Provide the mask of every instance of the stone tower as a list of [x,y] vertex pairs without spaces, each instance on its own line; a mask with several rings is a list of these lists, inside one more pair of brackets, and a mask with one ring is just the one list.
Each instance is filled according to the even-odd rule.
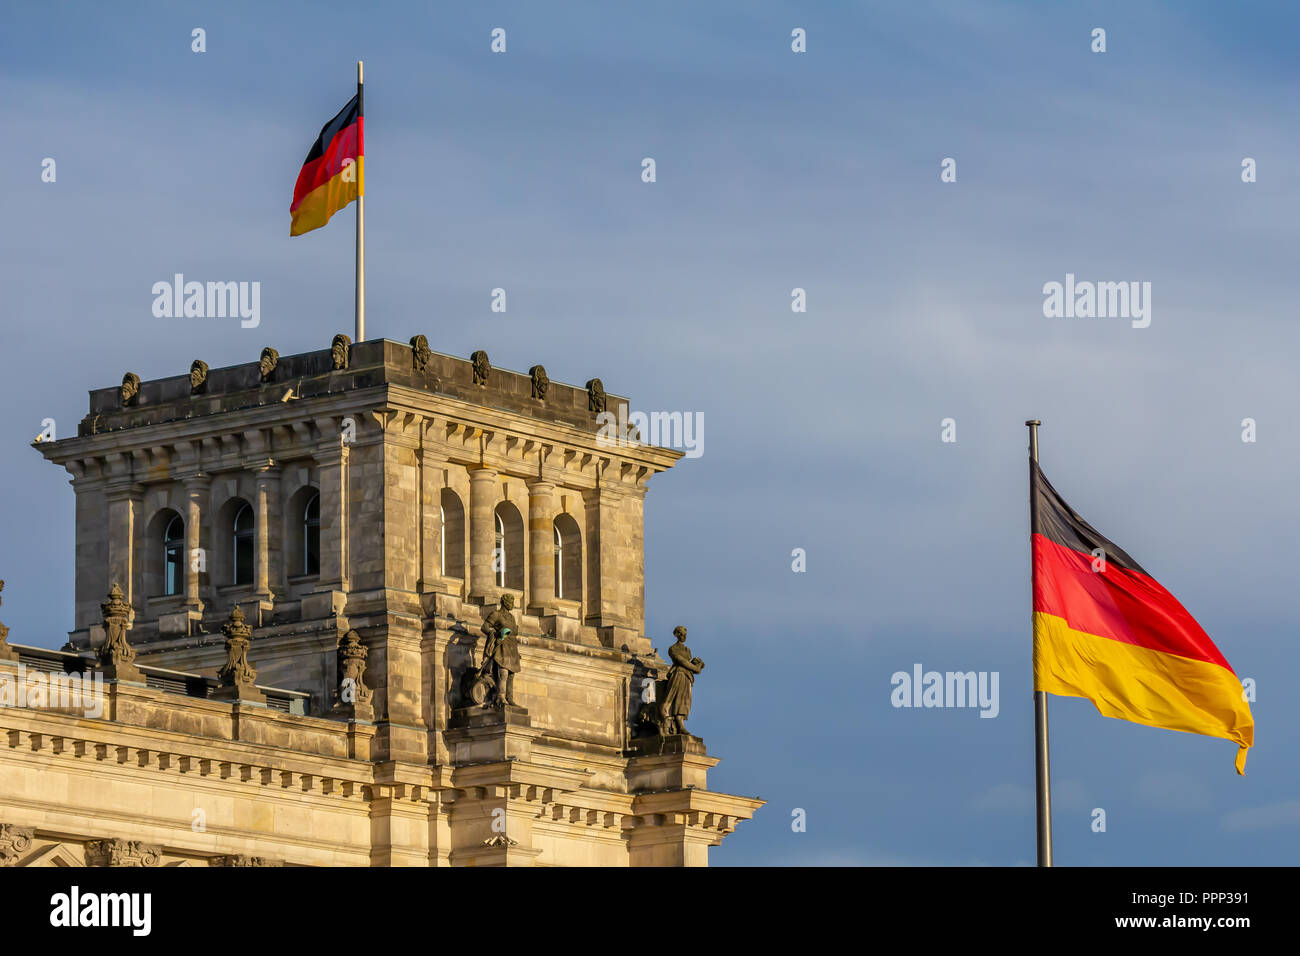
[[[110,705],[102,719],[110,737],[116,720],[155,728],[167,738],[124,745],[197,805],[206,798],[231,821],[217,839],[191,832],[189,817],[148,819],[142,827],[96,826],[94,808],[80,808],[87,842],[126,838],[192,865],[229,857],[383,865],[703,865],[712,846],[761,806],[761,800],[708,792],[705,774],[716,763],[697,736],[658,733],[652,702],[668,667],[644,633],[643,502],[649,477],[671,467],[681,454],[601,430],[597,417],[627,404],[594,379],[583,389],[549,381],[541,365],[525,375],[493,368],[482,351],[467,361],[430,352],[422,335],[404,343],[336,337],[330,349],[284,357],[267,348],[260,361],[216,370],[196,360],[189,375],[144,382],[129,372],[121,386],[94,390],[76,437],[36,446],[45,457],[69,470],[76,496],[75,625],[61,656],[65,670],[105,670]],[[512,705],[491,706],[476,689],[485,647],[484,622],[505,595],[513,597],[519,660]],[[139,671],[106,669],[107,595],[116,584],[122,592],[114,605]],[[205,783],[252,782],[247,792],[204,797]],[[197,755],[187,775],[165,774],[187,748]],[[0,826],[24,826],[6,807],[0,797]],[[282,822],[270,828],[253,823],[264,810]],[[0,761],[23,759],[11,744]],[[104,773],[122,764],[99,758]]]

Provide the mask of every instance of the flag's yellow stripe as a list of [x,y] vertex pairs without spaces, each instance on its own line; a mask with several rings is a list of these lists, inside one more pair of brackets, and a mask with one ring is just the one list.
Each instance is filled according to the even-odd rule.
[[1211,662],[1195,660],[1075,630],[1061,617],[1036,611],[1034,615],[1034,689],[1058,695],[1088,698],[1103,715],[1151,726],[1231,739],[1240,745],[1235,764],[1239,773],[1244,773],[1246,751],[1254,743],[1254,723],[1239,680],[1230,670]]
[[334,214],[364,193],[364,157],[358,157],[354,173],[351,167],[343,169],[329,180],[305,196],[293,213],[290,236],[296,236],[325,225]]

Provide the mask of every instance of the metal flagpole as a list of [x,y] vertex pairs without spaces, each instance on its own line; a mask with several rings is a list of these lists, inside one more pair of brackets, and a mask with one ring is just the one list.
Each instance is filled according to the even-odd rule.
[[[363,342],[365,337],[365,244],[364,221],[364,172],[362,168],[358,181],[359,186],[356,211],[356,275],[355,298],[355,342]],[[358,118],[364,117],[363,100],[363,61],[357,60],[357,82]],[[358,161],[364,163],[364,154]]]
[[[1037,819],[1037,866],[1042,867],[1052,867],[1052,842],[1049,741],[1048,732],[1048,705],[1046,692],[1035,690],[1033,694],[1035,718],[1036,815]],[[1025,422],[1029,429],[1031,548],[1031,590],[1033,577],[1032,558],[1032,535],[1037,525],[1037,490],[1035,476],[1035,467],[1038,461],[1037,430],[1041,420],[1029,420]]]

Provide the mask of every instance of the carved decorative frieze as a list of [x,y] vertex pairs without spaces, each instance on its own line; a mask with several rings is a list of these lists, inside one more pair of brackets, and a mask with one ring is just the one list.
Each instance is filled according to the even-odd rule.
[[161,858],[161,848],[155,845],[115,838],[88,841],[85,846],[86,866],[103,867],[154,867],[159,865]]
[[0,824],[0,866],[12,866],[31,846],[35,832],[33,828],[15,826],[7,824]]
[[283,861],[239,854],[233,854],[213,857],[209,859],[209,866],[216,867],[280,867],[284,865]]

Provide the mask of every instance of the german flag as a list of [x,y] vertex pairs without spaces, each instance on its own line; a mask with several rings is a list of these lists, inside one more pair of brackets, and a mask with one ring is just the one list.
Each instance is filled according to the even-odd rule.
[[323,127],[317,140],[309,152],[298,177],[291,206],[291,236],[300,235],[325,225],[333,215],[364,193],[364,132],[362,98],[359,92],[332,120]]
[[1031,461],[1034,667],[1034,690],[1091,700],[1101,714],[1146,725],[1230,739],[1239,743],[1235,769],[1243,775],[1246,756],[1254,741],[1254,723],[1239,680],[1211,639],[1177,600],[1126,553],[1091,527],[1059,496],[1035,462]]

